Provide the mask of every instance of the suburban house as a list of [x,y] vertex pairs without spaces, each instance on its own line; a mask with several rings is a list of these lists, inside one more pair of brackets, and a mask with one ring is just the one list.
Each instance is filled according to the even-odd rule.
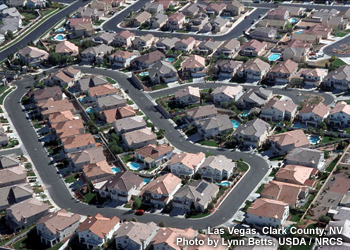
[[171,30],[179,30],[183,28],[183,24],[185,23],[185,15],[180,12],[176,12],[168,17],[167,24],[166,24],[170,31]]
[[273,180],[266,184],[265,184],[264,188],[260,194],[262,199],[263,198],[264,198],[276,200],[287,203],[288,205],[292,207],[296,207],[299,203],[299,199],[304,199],[307,197],[309,189],[307,186],[292,184],[284,182],[276,181]]
[[278,134],[273,135],[268,138],[271,143],[272,147],[274,151],[275,152],[279,154],[285,154],[291,151],[295,148],[307,148],[310,146],[310,142],[308,138],[306,136],[303,130],[299,129],[298,130],[294,130]]
[[339,102],[335,105],[335,106],[330,112],[329,120],[329,124],[332,126],[337,126],[342,127],[349,126],[350,122],[350,105],[343,101]]
[[207,71],[205,62],[205,58],[197,55],[192,55],[184,60],[181,64],[181,72],[184,77],[192,78],[203,77],[204,77]]
[[58,86],[53,86],[55,87],[50,87],[41,89],[37,89],[28,93],[28,95],[33,101],[37,103],[48,99],[51,98],[55,101],[59,100],[63,100],[62,99],[63,94],[61,88]]
[[73,104],[67,99],[59,100],[55,101],[51,98],[42,101],[37,104],[38,108],[38,109],[41,113],[44,119],[48,118],[49,115],[55,113],[62,111],[68,111],[74,112],[75,110]]
[[194,16],[194,17],[190,19],[189,23],[190,29],[193,32],[202,32],[204,33],[212,31],[205,28],[209,22],[209,18],[207,14],[203,13],[200,13]]
[[293,121],[296,114],[298,105],[294,104],[292,100],[288,99],[289,100],[282,101],[275,97],[275,98],[271,99],[261,110],[260,117],[262,120],[269,121],[278,121],[278,122],[286,120],[289,121]]
[[285,25],[286,27],[287,21],[285,20],[278,20],[268,19],[264,19],[260,21],[259,21],[257,25],[259,27],[264,27],[273,28],[277,30],[277,31],[281,31],[285,30]]
[[117,109],[116,112],[116,119],[121,119],[134,116],[136,115],[136,113],[133,108],[134,107],[128,106],[124,107],[122,107]]
[[128,149],[133,149],[131,148],[137,149],[145,146],[151,144],[156,144],[157,142],[157,135],[150,130],[146,129],[148,128],[142,128],[144,129],[137,130],[123,134],[122,135],[122,139],[125,145]]
[[178,154],[174,154],[168,162],[167,165],[168,169],[170,169],[171,173],[177,176],[182,177],[191,177],[196,173],[198,169],[204,161],[205,159],[205,154],[201,152],[196,154],[183,152]]
[[214,53],[221,44],[223,42],[217,41],[205,40],[201,42],[200,42],[197,47],[196,46],[195,52],[200,55],[210,55]]
[[181,186],[181,179],[170,173],[157,177],[157,178],[148,183],[143,189],[141,193],[141,196],[144,203],[153,205],[157,208],[162,208],[166,206],[172,199],[174,194],[178,191]]
[[298,63],[307,61],[309,54],[309,47],[287,47],[283,50],[282,55],[284,61],[291,59],[289,60],[291,60]]
[[132,21],[132,25],[135,27],[141,26],[144,23],[149,20],[152,16],[152,14],[150,14],[150,13],[146,11],[143,11],[139,13],[134,17],[133,17]]
[[318,171],[317,169],[303,166],[295,165],[285,165],[284,167],[279,169],[276,174],[275,176],[275,180],[278,181],[285,182],[298,185],[304,185],[312,187],[314,185],[315,181],[311,179]]
[[73,172],[81,171],[84,165],[100,162],[107,159],[106,158],[103,152],[103,148],[101,147],[93,147],[95,148],[90,148],[76,152],[68,154],[69,164]]
[[187,16],[194,16],[200,12],[204,12],[206,7],[206,5],[201,4],[197,3],[193,3],[191,4],[190,4],[186,7],[183,9],[182,8],[182,13],[186,15]]
[[273,9],[269,11],[266,17],[266,19],[285,20],[288,20],[290,18],[289,11],[285,9]]
[[226,103],[230,103],[233,101],[237,101],[243,94],[243,87],[239,85],[237,86],[224,86],[216,87],[211,94],[213,101],[216,104]]
[[160,4],[156,2],[152,2],[154,3],[146,3],[143,9],[149,12],[153,15],[159,13],[163,13],[164,9],[163,5]]
[[350,79],[350,65],[343,65],[345,66],[341,66],[335,70],[329,72],[325,80],[324,81],[325,86],[331,87],[331,88],[339,90],[345,91],[349,89]]
[[251,205],[248,209],[246,215],[245,219],[248,224],[258,225],[263,226],[269,226],[277,228],[282,226],[286,221],[289,215],[289,204],[284,202],[270,199],[262,198],[257,198]]
[[114,49],[112,46],[104,45],[106,44],[101,44],[99,45],[94,47],[90,47],[81,52],[81,59],[82,61],[91,62],[97,61],[98,62],[102,62],[104,57],[104,55],[109,55],[112,51]]
[[151,26],[153,29],[157,29],[163,27],[166,23],[168,19],[168,16],[162,13],[157,13],[156,15],[152,16],[150,20]]
[[88,90],[88,96],[92,98],[95,101],[99,98],[107,96],[114,95],[118,93],[118,89],[114,88],[112,84],[106,84],[102,85],[91,87]]
[[[81,93],[86,94],[88,94],[90,88],[107,84],[109,84],[109,83],[105,76],[99,75],[84,75],[84,76],[79,79],[79,80],[75,82],[74,87],[75,89]],[[100,90],[100,91],[105,88],[103,87],[99,88],[94,89],[96,90]]]
[[192,182],[182,187],[174,194],[172,202],[172,206],[175,208],[180,208],[188,212],[192,211],[191,210],[193,206],[196,211],[203,212],[207,209],[208,205],[216,196],[219,191],[219,186],[213,183],[210,183],[204,180],[197,180],[199,181]]
[[7,226],[8,226],[15,232],[27,228],[36,223],[39,219],[47,214],[50,206],[46,203],[44,203],[35,198],[31,198],[18,203],[17,203],[6,209],[6,215],[5,217]]
[[250,36],[254,39],[265,40],[273,40],[275,39],[277,35],[277,31],[275,28],[267,27],[257,27],[254,31],[250,32]]
[[221,4],[215,3],[210,3],[205,9],[207,14],[210,15],[215,15],[219,16],[225,9],[226,8],[226,4],[224,3],[219,3]]
[[219,135],[224,134],[232,130],[233,126],[230,119],[228,115],[224,114],[225,115],[220,115],[203,120],[198,123],[198,134],[202,135],[205,138],[213,138]]
[[223,155],[219,155],[215,156],[208,156],[198,169],[198,173],[201,177],[203,179],[207,180],[211,182],[216,181],[214,182],[219,182],[225,179],[229,179],[232,175],[237,166],[236,162],[234,162],[230,159],[226,157]]
[[311,68],[300,68],[296,75],[301,78],[302,78],[303,82],[306,86],[311,86],[315,87],[319,86],[322,81],[323,83],[324,78],[327,76],[328,72],[328,70],[327,69]]
[[62,87],[63,87],[68,85],[69,87],[73,86],[76,81],[81,78],[81,71],[71,66],[70,66],[66,68],[62,68],[55,72],[50,74],[46,80],[45,79],[45,84],[50,86],[51,85],[58,85]]
[[132,66],[137,69],[146,69],[150,67],[151,65],[164,59],[165,59],[165,55],[161,52],[157,50],[140,56],[132,60],[131,63]]
[[333,29],[329,27],[326,27],[320,24],[317,24],[311,27],[307,30],[302,33],[307,34],[312,34],[321,36],[322,39],[328,39],[330,36]]
[[196,123],[196,124],[203,120],[208,119],[206,118],[216,117],[218,114],[216,107],[213,105],[205,105],[207,106],[202,106],[196,107],[186,110],[186,119],[188,123]]
[[242,46],[239,52],[241,56],[252,56],[257,57],[255,56],[260,56],[264,53],[267,46],[268,45],[264,42],[261,42],[257,40],[253,39],[252,39]]
[[73,56],[73,57],[78,55],[79,53],[79,47],[74,44],[68,41],[63,41],[59,43],[58,43],[55,48],[55,52],[60,54],[64,56],[66,55]]
[[146,50],[151,48],[153,43],[157,40],[156,39],[152,34],[147,34],[147,35],[136,37],[132,42],[134,48],[138,50]]
[[188,37],[176,42],[175,45],[175,49],[178,50],[182,51],[187,52],[191,51],[194,47],[196,43],[196,40],[192,37]]
[[165,227],[160,229],[151,241],[154,250],[160,250],[164,249],[171,250],[179,250],[183,249],[187,245],[183,243],[178,244],[177,240],[178,238],[191,239],[196,235],[196,231],[191,228],[183,229],[172,228],[168,227]]
[[94,148],[96,145],[96,143],[94,138],[91,133],[87,133],[85,134],[80,134],[67,137],[66,137],[61,140],[65,153],[73,153],[81,150],[85,150],[90,148]]
[[178,104],[188,105],[198,103],[200,102],[200,91],[198,87],[186,86],[186,87],[175,92],[175,98]]
[[36,227],[37,235],[40,236],[41,243],[53,247],[53,246],[74,234],[80,222],[80,214],[73,214],[69,213],[64,209],[59,210],[59,211],[48,214],[42,218],[37,222]]
[[132,116],[134,117],[129,117],[121,119],[115,120],[113,123],[114,129],[117,134],[121,134],[137,130],[141,129],[146,128],[146,123],[142,116]]
[[244,92],[242,96],[238,99],[236,103],[238,107],[243,109],[248,108],[256,107],[260,107],[269,101],[272,97],[272,91],[264,89],[265,88],[260,88],[257,90],[249,89],[248,91]]
[[241,125],[233,132],[232,136],[242,143],[242,144],[247,146],[259,148],[267,139],[268,136],[271,130],[271,125],[268,123],[258,118],[255,119],[250,121],[242,125]]
[[170,146],[166,144],[159,145],[151,144],[146,146],[145,146],[136,150],[135,150],[134,154],[135,160],[142,161],[145,166],[151,168],[157,167],[158,166],[172,157],[173,153],[173,147]]
[[173,65],[169,62],[165,61],[159,61],[149,67],[149,76],[151,80],[154,84],[164,83],[168,83],[177,81],[178,78],[177,71]]
[[125,46],[126,47],[130,47],[132,44],[132,42],[135,37],[134,33],[133,33],[128,30],[124,30],[116,34],[113,41],[113,45],[121,47]]
[[105,158],[103,161],[88,164],[83,166],[83,173],[80,178],[85,183],[91,181],[96,181],[102,179],[108,178],[114,175],[114,173]]
[[56,123],[67,121],[70,121],[74,119],[74,117],[71,111],[69,110],[65,111],[61,111],[54,113],[50,114],[48,117],[48,123],[49,127]]
[[97,214],[93,216],[88,216],[80,225],[76,230],[78,237],[79,243],[86,245],[87,250],[88,249],[97,247],[101,247],[105,242],[113,237],[113,235],[120,226],[120,221],[118,217],[114,216],[110,218],[102,216],[101,214]]
[[288,83],[298,70],[298,63],[295,62],[289,59],[283,62],[278,62],[272,67],[268,73],[268,80],[275,83],[276,84],[284,84]]
[[241,14],[244,10],[244,5],[240,2],[236,0],[233,0],[228,3],[223,13],[224,16],[232,16],[230,17],[236,16],[240,16]]
[[[215,33],[224,32],[226,27],[227,28],[232,27],[232,24],[229,19],[220,17],[216,17],[215,19],[211,20],[210,25],[211,23],[213,33]],[[220,42],[219,45],[221,44]]]
[[[88,23],[84,23],[80,24],[80,23],[73,26],[73,33],[76,38],[83,37],[90,37],[94,35],[95,31],[92,25],[91,20],[89,17],[89,21]],[[78,18],[81,19],[86,19],[84,18]],[[71,24],[70,26],[72,26]]]
[[26,183],[27,181],[27,173],[25,169],[21,166],[17,165],[19,166],[16,166],[8,168],[0,169],[0,188],[8,186],[12,186],[17,184]]
[[124,222],[120,227],[115,233],[115,238],[116,249],[133,250],[140,250],[147,249],[150,244],[151,239],[154,237],[157,231],[157,225],[153,222],[143,223],[131,221],[129,222]]
[[141,188],[144,184],[143,179],[139,176],[129,171],[119,172],[112,176],[106,180],[102,187],[98,188],[98,192],[101,197],[106,198],[108,197],[114,201],[124,202],[125,203],[129,201],[133,196],[137,196],[140,192]]
[[125,68],[129,67],[132,60],[137,57],[140,56],[139,52],[132,52],[120,50],[117,51],[109,56],[109,60],[112,64],[114,66],[121,68]]
[[309,44],[311,46],[313,44],[319,43],[321,40],[322,36],[320,35],[308,33],[302,32],[304,33],[293,33],[291,37],[291,40],[299,40],[304,42],[305,43]]
[[127,100],[122,97],[122,96],[116,94],[114,95],[110,95],[98,98],[97,99],[97,106],[100,111],[114,109],[122,107],[125,107],[127,104]]
[[302,166],[314,168],[319,170],[323,169],[325,165],[324,152],[319,150],[314,149],[302,148],[295,148],[287,154],[285,161],[286,164],[293,165],[300,165]]
[[1,156],[0,159],[0,169],[4,169],[6,168],[18,166],[22,163],[21,162],[16,154],[6,154],[8,155]]
[[228,57],[232,57],[239,51],[240,47],[240,42],[236,39],[225,40],[217,49],[216,52],[218,55],[222,55]]
[[19,185],[9,186],[0,188],[0,191],[4,198],[0,200],[0,209],[1,211],[5,210],[12,205],[34,197],[34,192],[28,184],[21,184]]
[[237,72],[238,77],[244,77],[248,80],[254,80],[254,81],[258,80],[258,81],[263,79],[269,70],[270,68],[270,64],[263,61],[259,58],[254,58],[256,59],[251,59],[244,63],[240,69]]
[[26,65],[31,66],[39,66],[41,63],[42,62],[48,59],[49,55],[49,53],[44,50],[39,49],[35,47],[30,46],[26,46],[18,52],[19,59],[23,61]]
[[299,112],[299,117],[302,122],[306,124],[306,126],[311,126],[317,128],[320,124],[322,122],[327,118],[330,112],[330,107],[321,102],[317,104],[308,104],[303,107]]
[[59,123],[52,124],[51,129],[53,133],[54,134],[59,138],[63,138],[79,134],[83,134],[85,132],[85,128],[82,119],[75,119],[75,120],[59,122]]
[[218,77],[225,78],[230,78],[234,77],[237,72],[238,69],[242,66],[242,62],[231,60],[218,60],[212,67],[214,71],[214,72]]
[[104,32],[102,33],[101,33],[94,37],[94,41],[99,43],[103,43],[107,45],[111,45],[112,44],[114,39],[116,36],[116,34],[114,33]]
[[175,47],[176,42],[180,41],[180,39],[176,37],[168,38],[169,37],[164,37],[159,39],[158,40],[154,47],[159,50],[165,52]]

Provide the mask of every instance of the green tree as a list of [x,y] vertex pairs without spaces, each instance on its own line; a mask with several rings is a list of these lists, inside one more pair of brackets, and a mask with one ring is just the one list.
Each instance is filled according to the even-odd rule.
[[131,221],[136,222],[138,221],[136,217],[133,217],[131,220]]
[[166,225],[165,221],[163,220],[161,220],[159,224],[159,227],[165,227]]
[[215,203],[211,202],[209,203],[207,208],[210,210],[212,210],[214,208],[214,204]]
[[141,202],[142,204],[141,198],[137,197],[135,197],[133,204],[133,210],[136,210],[140,208],[141,206]]
[[325,215],[321,215],[318,219],[318,221],[322,223],[326,223],[327,224],[331,219],[331,218]]

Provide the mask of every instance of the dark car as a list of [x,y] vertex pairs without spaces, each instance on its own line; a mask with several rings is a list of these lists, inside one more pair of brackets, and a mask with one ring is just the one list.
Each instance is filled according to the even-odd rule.
[[125,93],[129,93],[129,90],[127,89],[126,88]]
[[136,210],[136,213],[134,214],[139,215],[143,215],[145,212],[145,210]]

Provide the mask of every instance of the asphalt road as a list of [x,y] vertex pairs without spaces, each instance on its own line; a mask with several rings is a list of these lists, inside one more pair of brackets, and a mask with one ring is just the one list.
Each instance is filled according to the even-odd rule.
[[[310,95],[310,94],[323,96],[324,100],[324,104],[328,105],[332,104],[335,100],[334,96],[328,93],[324,92],[316,92],[304,90],[292,89],[288,89],[286,90],[278,88],[273,88],[269,87],[268,90],[272,90],[274,94],[280,95],[284,95],[292,99],[295,104],[300,103],[304,100],[306,95]],[[181,85],[175,88],[159,90],[155,92],[148,94],[154,99],[165,96],[169,95],[173,95],[177,90],[185,87]],[[198,87],[201,89],[210,88],[214,89],[214,88],[225,85],[233,86],[237,86],[238,84],[231,83],[206,83],[202,82],[198,83],[193,83],[188,85]],[[257,89],[262,86],[246,86],[243,84],[239,84],[241,86],[245,89]],[[300,96],[299,91],[301,94]]]
[[350,43],[350,36],[348,36],[336,42],[329,45],[323,49],[323,52],[328,55],[330,56],[345,57],[349,57],[349,54],[338,54],[333,52],[333,49],[344,49],[340,46],[344,44],[349,45]]

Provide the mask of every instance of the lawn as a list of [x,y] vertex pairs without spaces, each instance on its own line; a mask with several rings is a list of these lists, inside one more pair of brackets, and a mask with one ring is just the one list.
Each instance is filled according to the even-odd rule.
[[56,10],[54,9],[49,9],[45,11],[42,11],[40,12],[41,16],[45,16],[49,14],[54,11]]
[[315,197],[314,195],[309,195],[308,201],[306,202],[304,206],[302,206],[303,209],[307,209],[308,208]]
[[237,161],[237,166],[239,170],[239,171],[244,172],[248,171],[249,167],[247,163],[240,161],[238,163]]
[[73,174],[65,178],[65,182],[68,183],[73,183],[78,179],[75,178],[75,174]]
[[90,204],[91,201],[95,198],[96,194],[94,193],[86,193],[88,194],[84,195],[85,202],[89,204]]
[[37,16],[33,13],[29,13],[21,12],[21,15],[25,17],[23,18],[28,20],[32,19],[35,19],[36,17]]
[[96,21],[92,24],[98,26],[99,26],[106,20],[99,20],[97,21]]
[[126,104],[127,103],[129,105],[133,105],[135,103],[131,100],[127,100]]
[[202,218],[207,216],[211,214],[208,212],[207,213],[203,213],[194,215],[186,216],[186,218]]
[[129,162],[133,160],[133,156],[129,155],[124,155],[126,156],[122,156],[121,158],[124,163],[125,163]]
[[341,139],[337,137],[323,136],[320,144],[323,144],[331,142],[340,140]]
[[265,185],[266,184],[262,184],[257,190],[256,193],[260,194],[263,190]]
[[110,84],[114,84],[117,82],[113,79],[108,77],[106,77],[106,79]]
[[7,95],[14,89],[16,88],[14,87],[12,87],[12,88],[8,90],[4,93],[2,95],[0,98],[0,105],[3,105],[4,100]]
[[217,147],[218,145],[215,141],[211,140],[206,140],[208,141],[203,141],[199,142],[199,144],[207,146]]
[[176,125],[178,122],[182,117],[181,115],[178,115],[173,118],[172,119]]
[[342,60],[338,58],[332,63],[333,66],[338,67],[345,65],[347,64]]
[[141,111],[136,111],[136,114],[142,116],[143,114],[143,112]]
[[40,243],[40,239],[35,235],[33,235],[30,231],[30,234],[19,240],[13,244],[12,245],[14,249],[33,249],[44,250],[42,249],[49,250],[57,250],[64,244],[60,242],[58,243],[54,246],[50,248],[48,246],[41,244]]
[[40,129],[42,127],[41,124],[42,123],[35,123],[34,126],[35,129]]
[[8,86],[0,86],[0,94],[2,94],[7,88],[8,90]]
[[282,155],[280,156],[279,154],[278,156],[270,157],[269,160],[272,161],[280,161],[284,160],[284,157],[286,156]]
[[298,213],[296,214],[292,214],[289,220],[295,222],[299,222],[301,218],[303,215],[302,213]]
[[327,172],[331,172],[337,163],[339,159],[339,157],[338,157],[334,159],[329,165],[326,169]]
[[246,201],[245,203],[245,207],[241,210],[244,212],[247,212],[248,208],[251,206],[252,202],[253,201]]
[[173,66],[177,69],[179,69],[183,60],[180,59],[176,61]]
[[163,89],[168,87],[168,85],[166,84],[156,84],[158,85],[151,86],[151,90],[153,91]]

